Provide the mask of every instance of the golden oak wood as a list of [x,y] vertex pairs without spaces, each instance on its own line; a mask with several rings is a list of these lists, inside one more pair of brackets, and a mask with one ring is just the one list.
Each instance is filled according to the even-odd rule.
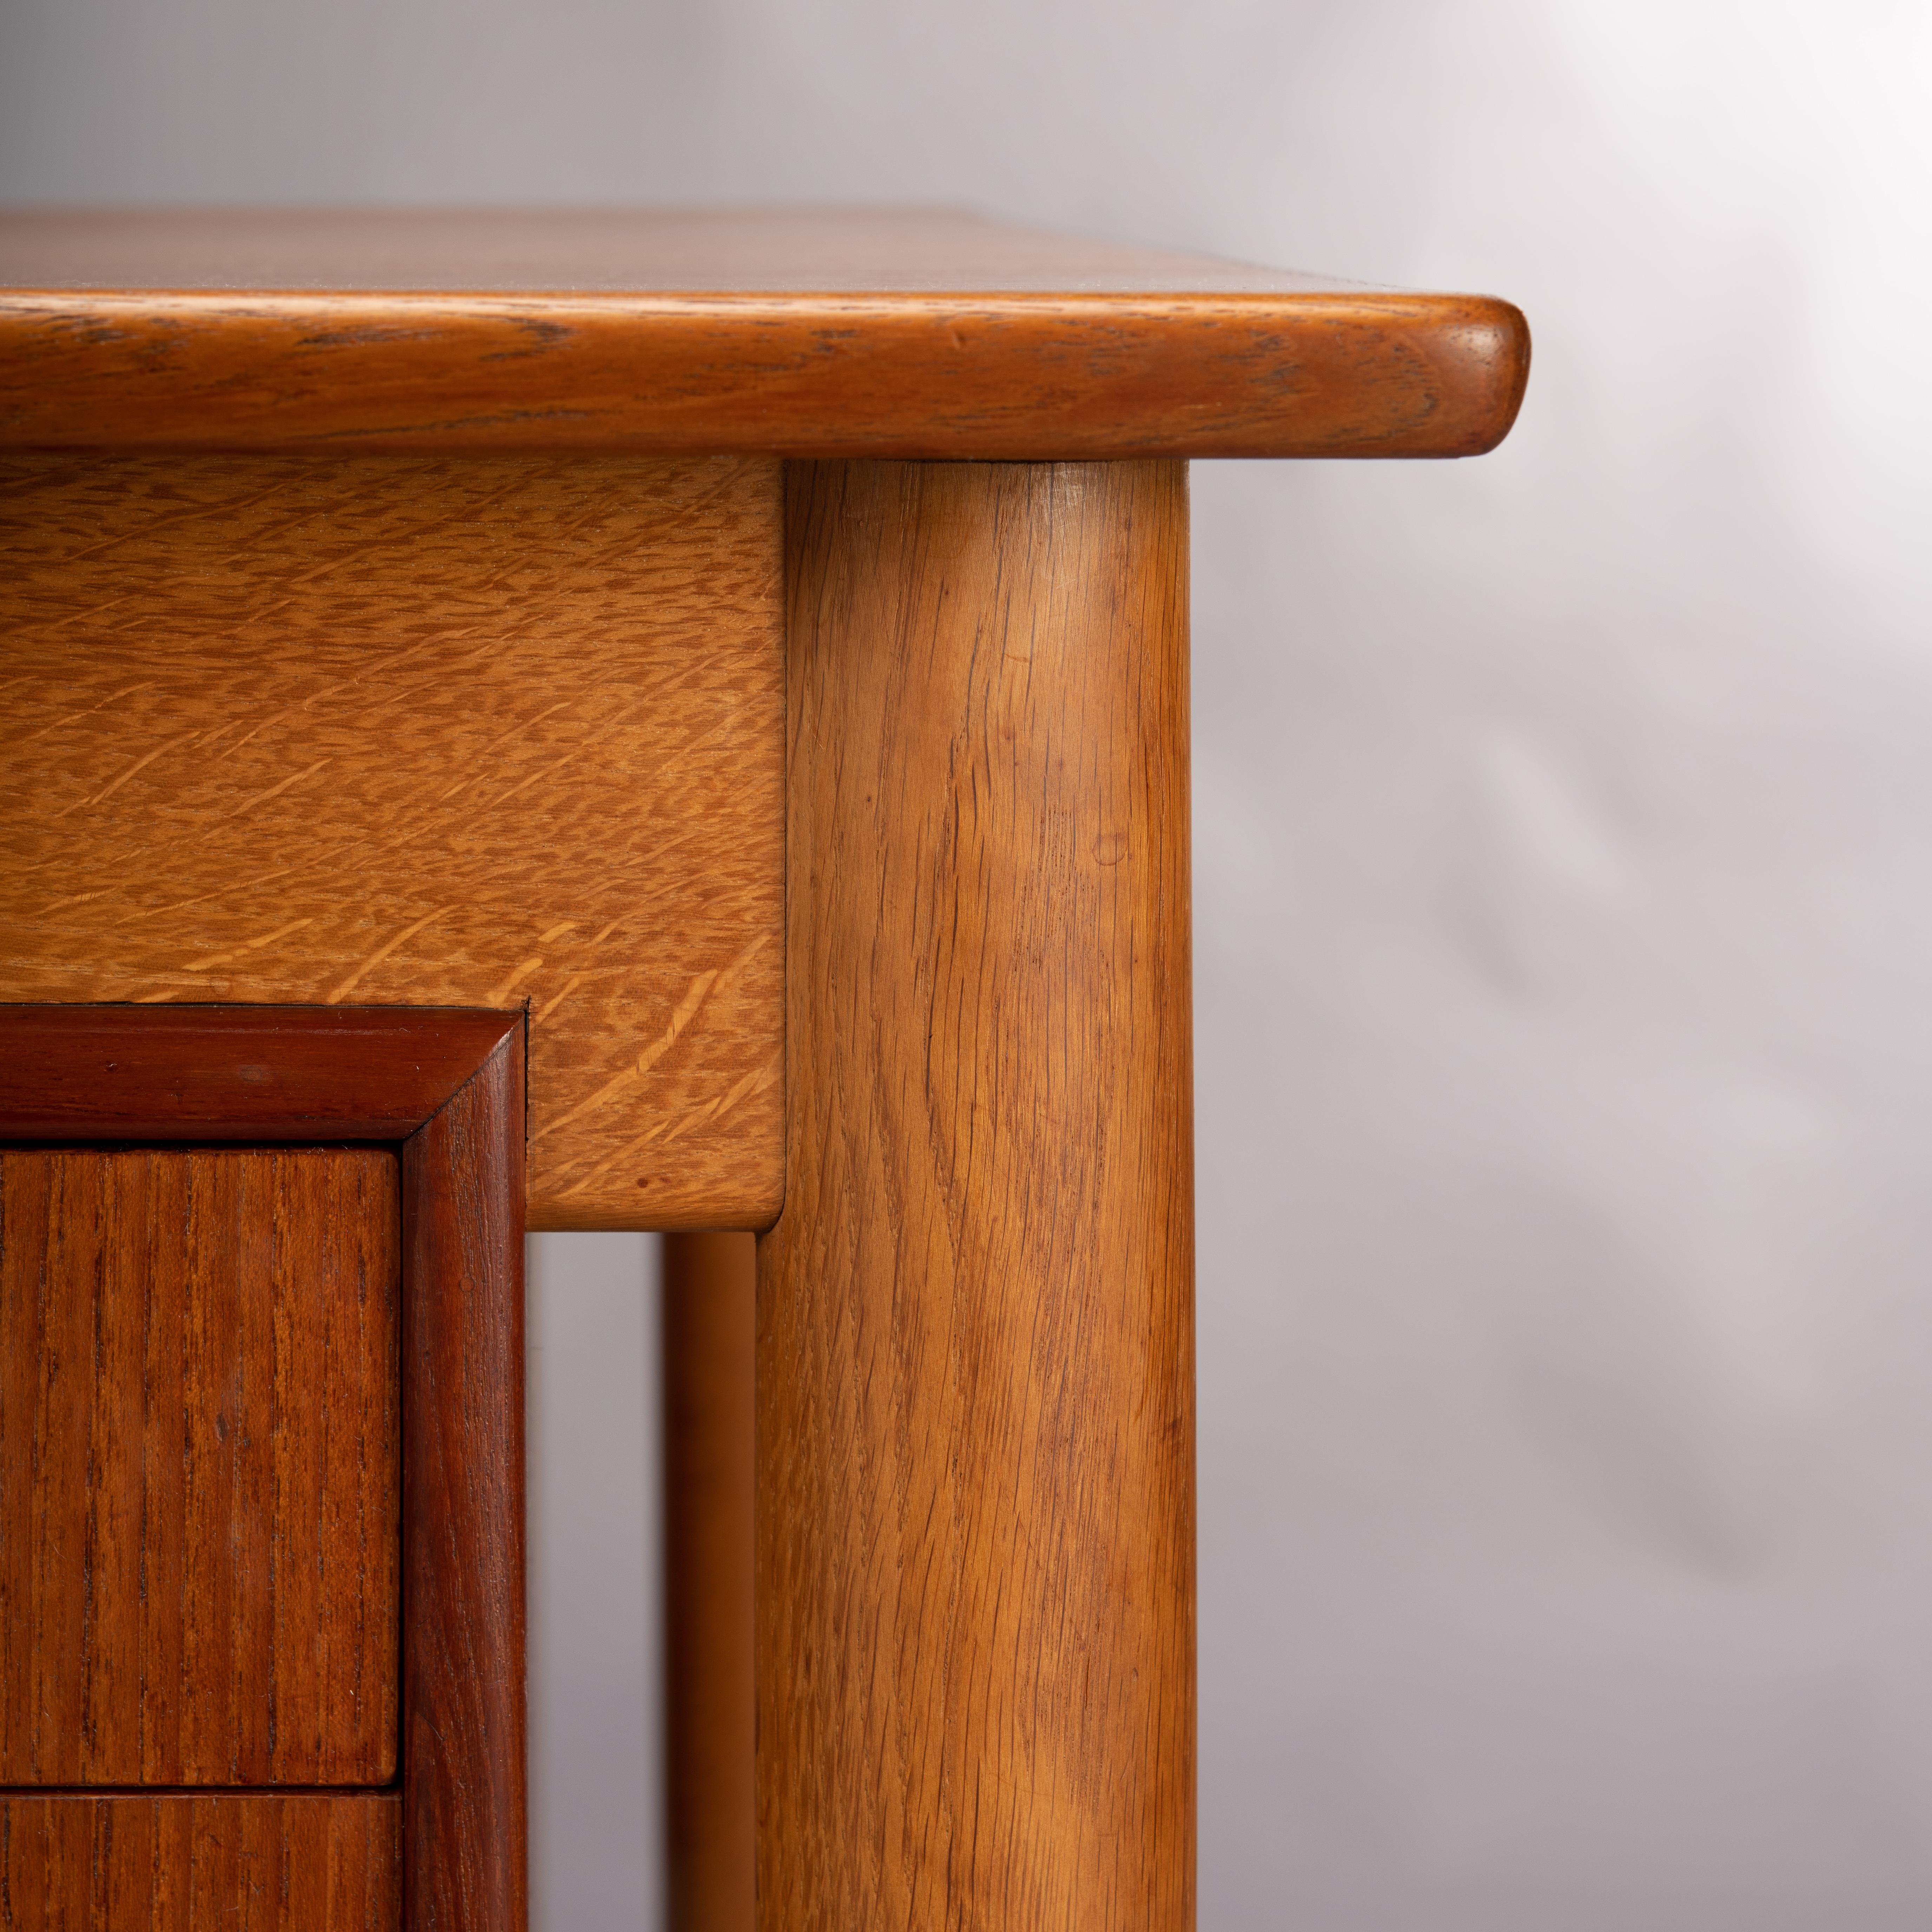
[[0,1796],[0,1932],[397,1932],[401,1923],[399,1801],[392,1796]]
[[759,1907],[766,1932],[860,1925],[1179,1931],[1192,1922],[1194,1798],[1192,1224],[1184,472],[1178,464],[826,465],[797,470],[790,487],[790,1165],[784,1214],[760,1244],[757,1616]]
[[0,214],[0,442],[32,448],[432,451],[505,450],[963,458],[1463,455],[1492,447],[1513,421],[1527,374],[1528,337],[1520,312],[1494,298],[1385,290],[1183,254],[1084,242],[947,212],[94,212]]
[[529,1005],[531,1018],[531,1222],[539,1226],[757,1226],[772,1218],[782,1185],[782,664],[778,466],[742,460],[122,458],[96,455],[0,461],[0,678],[8,727],[0,775],[0,999]]
[[398,1182],[394,1154],[374,1149],[278,1152],[0,1152],[0,1786],[380,1784],[396,1772],[398,1592]]
[[754,1250],[748,1234],[714,1233],[668,1235],[663,1250],[662,1374],[663,1377],[668,1869],[670,1932],[752,1932],[755,1913],[753,1654]]

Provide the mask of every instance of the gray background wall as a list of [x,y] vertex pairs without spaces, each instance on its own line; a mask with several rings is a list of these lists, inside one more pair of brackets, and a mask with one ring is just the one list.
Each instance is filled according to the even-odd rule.
[[[1203,1925],[1317,1932],[1902,1932],[1932,1920],[1932,607],[1927,562],[1928,18],[1922,7],[1706,0],[986,0],[944,8],[904,1],[7,0],[0,9],[0,194],[9,200],[931,199],[1372,279],[1502,291],[1532,315],[1538,362],[1522,425],[1498,456],[1460,466],[1197,466],[1196,736],[1201,1246]],[[533,1283],[539,1896],[545,1928],[638,1925],[654,1911],[646,1261],[641,1243],[562,1237],[538,1243]]]

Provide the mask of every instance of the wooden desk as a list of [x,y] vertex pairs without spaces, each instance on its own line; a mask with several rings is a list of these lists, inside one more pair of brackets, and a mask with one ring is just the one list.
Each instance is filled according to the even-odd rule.
[[[10,1275],[0,1426],[11,1642],[0,1664],[9,1880],[112,1925],[189,1923],[169,1858],[245,1889],[224,1816],[283,1874],[280,1924],[350,1923],[339,1838],[374,1846],[353,1922],[508,1929],[523,1918],[520,1293],[511,1226],[757,1229],[756,1908],[760,1927],[1183,1928],[1193,1900],[1193,1514],[1186,458],[1474,454],[1506,433],[1527,374],[1522,318],[1502,302],[1365,288],[927,213],[340,213],[0,215],[0,462],[6,488],[4,1000],[16,1003],[0,1104],[13,1139],[399,1144],[403,1192],[352,1171],[365,1247],[400,1212],[400,1430],[371,1522],[398,1524],[400,1637],[369,1636],[400,1745],[231,1746],[181,1762],[116,1742],[92,1714],[118,1684],[84,1636],[55,1657],[58,1563],[100,1561],[118,1396],[80,1342],[119,1306],[98,1268],[52,1300],[39,1288],[76,1206],[25,1154]],[[527,1134],[511,1156],[404,1076],[459,1024],[507,1114],[527,1052]],[[100,1252],[210,1234],[74,1168]],[[277,1442],[350,1370],[325,1349],[309,1395],[273,1322],[256,1343],[274,1362]],[[121,1667],[138,1697],[196,1700],[214,1666],[136,1647]],[[44,1774],[28,1714],[70,1696],[87,1748]],[[262,1559],[328,1569],[347,1521],[334,1503]],[[227,1646],[234,1738],[287,1705]],[[334,1626],[262,1583],[297,1675]],[[101,1898],[112,1832],[174,1847]],[[341,1302],[340,1256],[278,1294],[294,1310]],[[254,1571],[243,1562],[194,1613],[248,1622]],[[84,1454],[87,1479],[63,1502],[44,1471]],[[74,1034],[46,1006],[115,1002]],[[466,1294],[478,1312],[434,1341],[436,1312]],[[160,1360],[153,1298],[128,1346]],[[448,1222],[456,1261],[410,1232]]]

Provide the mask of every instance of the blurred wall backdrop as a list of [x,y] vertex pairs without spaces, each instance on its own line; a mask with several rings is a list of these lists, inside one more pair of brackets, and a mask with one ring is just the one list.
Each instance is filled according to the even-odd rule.
[[[4,0],[0,8],[0,195],[10,200],[928,199],[1370,279],[1503,292],[1531,314],[1538,360],[1522,424],[1499,455],[1463,466],[1196,466],[1203,1927],[1320,1932],[1918,1932],[1932,1920],[1932,618],[1923,442],[1931,397],[1928,11],[1899,0]],[[646,1254],[620,1238],[549,1238],[533,1270],[539,1894],[544,1932],[652,1921]]]

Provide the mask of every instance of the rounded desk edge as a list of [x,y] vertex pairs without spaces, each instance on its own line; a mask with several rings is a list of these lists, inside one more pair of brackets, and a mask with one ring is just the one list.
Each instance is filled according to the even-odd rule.
[[320,454],[481,452],[1010,460],[1172,458],[1459,457],[1493,448],[1514,422],[1528,375],[1529,330],[1520,310],[1496,297],[1364,290],[1135,295],[1125,292],[670,294],[187,291],[0,290],[0,449],[267,451]]

